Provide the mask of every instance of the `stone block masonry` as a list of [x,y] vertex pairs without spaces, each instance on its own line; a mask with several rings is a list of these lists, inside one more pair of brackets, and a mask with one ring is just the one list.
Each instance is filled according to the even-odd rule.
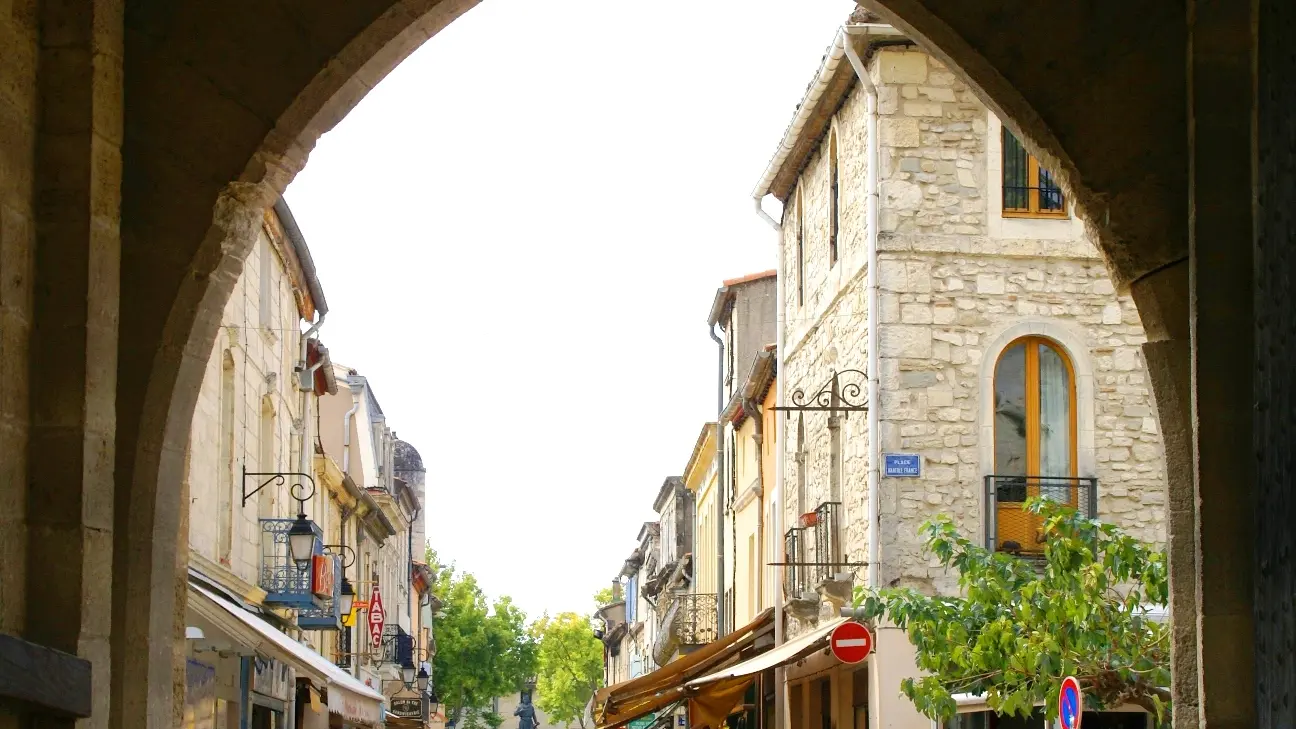
[[[881,583],[947,593],[957,591],[956,581],[921,550],[920,523],[938,514],[953,515],[969,538],[984,539],[986,514],[984,477],[994,471],[993,377],[999,354],[1021,335],[1048,337],[1068,354],[1074,374],[1077,474],[1099,479],[1098,516],[1147,541],[1165,542],[1165,462],[1140,347],[1147,339],[1131,299],[1118,295],[1105,266],[1077,218],[1026,220],[1002,217],[1001,126],[964,84],[938,61],[915,49],[883,49],[872,57],[871,70],[879,87],[878,333],[880,401],[876,403],[881,451],[919,454],[922,477],[881,479]],[[840,181],[839,258],[834,264],[829,257],[829,145],[823,142],[806,163],[783,218],[784,348],[781,373],[789,391],[816,389],[837,369],[866,369],[867,309],[864,199],[866,124],[863,89],[857,85],[835,114],[830,131],[836,141]],[[830,498],[828,430],[823,412],[783,418],[778,443],[785,448],[786,524]],[[870,450],[864,413],[853,413],[844,421],[841,468],[845,558],[865,562],[869,543],[866,475]],[[797,417],[804,418],[804,475],[798,476]],[[798,276],[805,294],[798,302]]]

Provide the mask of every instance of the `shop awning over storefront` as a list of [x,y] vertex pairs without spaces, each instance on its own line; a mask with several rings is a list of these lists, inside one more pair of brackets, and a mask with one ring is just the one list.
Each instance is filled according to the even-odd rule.
[[199,615],[224,629],[229,625],[233,637],[251,636],[249,647],[292,665],[300,675],[321,686],[327,685],[329,711],[349,721],[376,727],[382,724],[384,715],[382,695],[354,678],[322,656],[292,639],[249,611],[204,587],[190,582],[188,605]]
[[839,618],[825,623],[790,641],[744,661],[736,663],[688,682],[684,688],[689,696],[689,722],[692,729],[715,729],[721,726],[726,718],[739,707],[756,676],[765,671],[800,659],[821,648],[834,628],[846,620]]
[[845,621],[845,618],[838,618],[822,624],[798,637],[757,656],[689,682],[688,687],[694,689],[702,689],[709,684],[720,682],[730,679],[758,674],[766,670],[778,667],[802,658],[820,648],[827,641],[832,630]]
[[772,625],[773,610],[766,610],[749,624],[649,674],[599,690],[594,697],[593,712],[598,729],[620,726],[686,698],[686,683],[735,659],[740,652],[755,642],[757,636]]

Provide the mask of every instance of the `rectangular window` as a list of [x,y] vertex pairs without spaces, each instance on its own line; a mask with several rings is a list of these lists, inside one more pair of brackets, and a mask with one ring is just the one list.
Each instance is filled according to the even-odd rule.
[[1004,217],[1028,217],[1067,218],[1067,208],[1064,194],[1051,173],[1042,167],[1034,156],[1030,155],[1008,128],[1004,127],[1002,131],[1002,207]]
[[637,605],[637,586],[635,577],[630,577],[627,583],[626,590],[626,619],[627,623],[632,623],[636,622]]
[[804,220],[800,196],[798,196],[797,205],[797,233],[796,244],[797,266],[796,270],[797,292],[797,306],[802,306],[804,302]]
[[839,174],[836,136],[834,132],[830,137],[829,152],[829,177],[830,181],[829,200],[829,261],[830,267],[836,264],[838,257],[839,217]]
[[270,242],[262,237],[260,244],[259,281],[260,285],[259,298],[259,320],[260,326],[267,334],[273,326],[273,315],[272,304],[273,300],[272,281],[272,263],[273,257]]

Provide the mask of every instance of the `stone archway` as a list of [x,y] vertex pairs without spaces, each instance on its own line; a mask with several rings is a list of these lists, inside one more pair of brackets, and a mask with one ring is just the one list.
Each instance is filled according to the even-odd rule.
[[[264,214],[303,165],[316,140],[343,118],[383,77],[424,42],[476,4],[479,0],[382,0],[378,2],[310,3],[289,8],[253,3],[218,6],[203,2],[142,2],[127,6],[125,17],[125,95],[138,103],[126,106],[122,158],[122,280],[150,280],[151,285],[122,296],[117,397],[118,423],[113,578],[112,725],[122,727],[174,725],[179,705],[158,688],[178,683],[172,645],[183,630],[187,538],[181,528],[187,517],[181,493],[190,423],[205,364],[218,330],[220,314],[238,278]],[[159,255],[159,242],[169,238],[170,250]]]
[[[0,19],[0,104],[0,310],[5,340],[0,378],[0,436],[7,469],[0,496],[18,507],[0,515],[0,540],[18,560],[0,567],[0,589],[22,598],[0,604],[0,629],[86,657],[95,665],[94,726],[161,727],[173,723],[172,671],[179,613],[184,445],[204,360],[261,213],[301,167],[313,143],[407,54],[473,5],[477,0],[304,0],[206,2],[202,0],[28,0]],[[1235,352],[1251,350],[1251,265],[1251,4],[1208,5],[1194,0],[1076,0],[1043,4],[1030,0],[875,0],[879,12],[959,72],[1074,193],[1117,284],[1131,291],[1151,341],[1146,347],[1173,484],[1197,484],[1197,493],[1171,493],[1171,549],[1177,572],[1176,609],[1202,601],[1202,626],[1217,626],[1199,650],[1210,666],[1202,715],[1252,725],[1250,546],[1251,515],[1229,486],[1253,479],[1232,467],[1235,454],[1250,450],[1251,369]],[[1195,686],[1196,632],[1176,629],[1176,681]],[[1189,346],[1189,238],[1195,236],[1195,338],[1213,343],[1209,352]],[[1224,507],[1194,517],[1193,498]],[[1212,376],[1208,388],[1189,377],[1190,364]],[[1175,686],[1195,715],[1197,696]],[[1216,556],[1199,569],[1195,554]]]

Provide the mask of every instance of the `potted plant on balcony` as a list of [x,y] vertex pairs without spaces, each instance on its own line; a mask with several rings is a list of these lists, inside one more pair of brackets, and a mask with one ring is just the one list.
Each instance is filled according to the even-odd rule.
[[802,514],[799,519],[799,525],[803,528],[809,528],[817,526],[819,522],[819,514],[817,511],[813,511]]

